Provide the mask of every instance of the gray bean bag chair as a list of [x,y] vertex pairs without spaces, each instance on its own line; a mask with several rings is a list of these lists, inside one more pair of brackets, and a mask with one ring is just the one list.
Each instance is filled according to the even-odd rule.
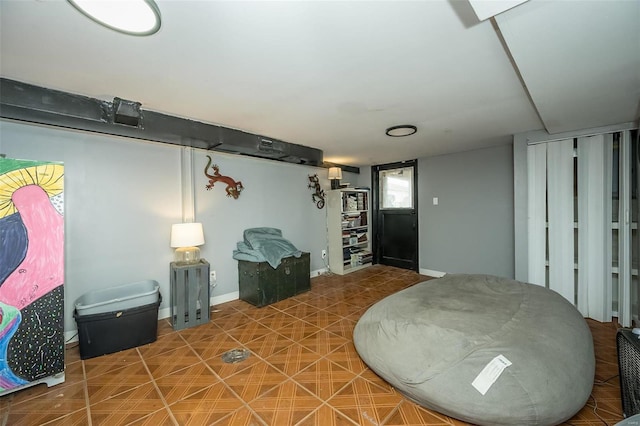
[[592,336],[585,320],[575,307],[555,292],[541,287],[504,278],[482,275],[448,275],[442,278],[423,282],[385,298],[368,309],[358,322],[354,331],[354,342],[359,355],[369,367],[404,395],[423,406],[461,420],[482,425],[555,425],[569,419],[583,407],[590,395],[594,381],[595,363]]

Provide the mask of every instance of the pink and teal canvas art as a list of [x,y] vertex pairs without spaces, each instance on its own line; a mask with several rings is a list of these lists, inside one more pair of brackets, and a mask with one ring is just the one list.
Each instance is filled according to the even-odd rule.
[[61,163],[7,159],[0,159],[0,394],[29,383],[64,371],[64,305],[63,301],[64,261],[64,167]]

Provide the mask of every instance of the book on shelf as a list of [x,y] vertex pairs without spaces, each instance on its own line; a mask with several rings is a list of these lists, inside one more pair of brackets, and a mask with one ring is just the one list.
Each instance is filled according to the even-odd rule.
[[361,192],[356,193],[344,194],[343,199],[343,212],[368,210],[368,198],[367,193]]
[[356,232],[344,233],[343,231],[342,237],[343,245],[354,245],[366,243],[368,240],[366,232]]
[[357,193],[357,210],[367,210],[368,206],[367,193]]
[[346,214],[348,215],[344,215],[342,222],[342,227],[343,229],[348,228],[352,228],[362,226],[361,224],[362,222],[362,218],[360,214]]
[[367,226],[368,223],[367,218],[367,212],[361,212],[360,215],[360,225],[363,226]]
[[344,194],[343,201],[343,211],[357,211],[358,203],[358,202],[356,194]]
[[349,260],[352,266],[357,266],[366,264],[372,262],[373,253],[367,250],[361,250],[352,253]]
[[361,247],[344,247],[343,250],[343,260],[348,261],[354,257],[352,256],[356,256],[359,258],[364,256],[365,257],[372,253],[371,252]]

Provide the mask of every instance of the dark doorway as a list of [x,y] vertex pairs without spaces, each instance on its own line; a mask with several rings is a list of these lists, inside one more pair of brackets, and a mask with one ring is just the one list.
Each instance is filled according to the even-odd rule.
[[419,271],[418,258],[418,211],[417,188],[417,159],[394,163],[372,166],[373,250],[375,263]]

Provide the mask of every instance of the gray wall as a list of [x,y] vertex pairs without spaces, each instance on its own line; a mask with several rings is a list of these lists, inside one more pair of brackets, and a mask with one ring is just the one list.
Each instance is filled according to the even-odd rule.
[[[65,168],[65,331],[76,329],[72,314],[75,300],[88,291],[145,279],[158,280],[164,298],[160,315],[168,315],[169,289],[169,267],[174,251],[169,247],[170,225],[181,222],[182,213],[181,156],[179,147],[95,134],[0,120],[0,152],[11,158],[64,161]],[[196,220],[203,223],[206,242],[201,248],[203,256],[217,272],[218,284],[211,295],[218,301],[236,299],[238,288],[237,263],[231,255],[245,228],[257,226],[279,227],[298,248],[311,253],[311,269],[316,272],[325,269],[319,252],[326,247],[326,209],[319,210],[311,201],[312,191],[307,187],[308,176],[317,173],[325,190],[329,187],[325,169],[194,150],[194,206]],[[420,268],[434,271],[487,273],[511,277],[514,273],[513,238],[513,162],[511,145],[429,158],[419,159]],[[222,186],[205,191],[206,179],[203,174],[207,154],[212,155],[221,172],[243,182],[246,189],[237,200],[226,197]],[[343,181],[359,186],[370,186],[370,168],[362,166],[360,175],[345,174]],[[439,197],[439,206],[432,206],[432,197]]]
[[[88,291],[145,279],[158,280],[164,300],[161,306],[161,315],[168,315],[169,297],[169,265],[173,257],[173,250],[169,246],[171,224],[182,222],[181,148],[136,140],[0,120],[0,152],[11,158],[63,161],[65,168],[65,331],[73,330],[76,326],[72,317],[74,301]],[[311,253],[311,269],[316,272],[325,268],[320,253],[326,246],[326,209],[318,210],[311,200],[312,191],[308,187],[308,176],[317,173],[323,186],[329,187],[325,169],[196,150],[194,154],[195,220],[203,223],[206,243],[201,248],[201,254],[217,272],[218,284],[211,296],[220,300],[229,300],[237,297],[238,286],[237,263],[231,256],[246,227],[269,226],[281,228],[284,235],[300,249]],[[225,196],[224,188],[217,185],[210,191],[204,190],[207,180],[203,173],[207,154],[212,155],[221,172],[243,182],[245,189],[237,200]]]
[[[420,269],[449,273],[484,273],[514,278],[513,147],[506,145],[454,154],[418,159],[420,258]],[[433,197],[438,197],[439,205],[433,205]]]

